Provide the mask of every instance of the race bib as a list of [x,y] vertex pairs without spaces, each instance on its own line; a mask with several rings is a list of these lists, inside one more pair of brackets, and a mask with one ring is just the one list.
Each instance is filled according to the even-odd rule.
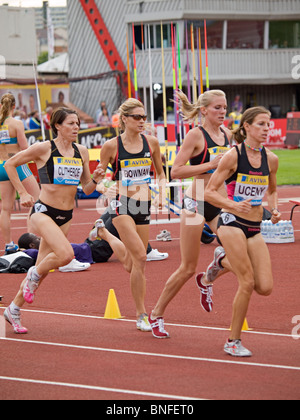
[[[217,147],[209,148],[208,150],[210,157],[210,161],[212,161],[219,155],[224,155],[229,149],[228,147],[220,146],[215,146]],[[211,169],[213,170],[210,170],[206,173],[214,173],[216,169]]]
[[195,210],[197,207],[197,202],[191,198],[187,197],[185,198],[184,199],[184,204],[186,209],[190,211],[195,211]]
[[234,201],[239,202],[244,201],[251,198],[251,206],[258,206],[262,204],[262,200],[266,193],[268,188],[268,176],[254,175],[238,174],[235,187]]
[[114,211],[118,208],[122,206],[122,203],[118,200],[112,200],[110,204],[111,207],[113,211]]
[[81,159],[74,158],[60,157],[53,157],[54,169],[54,184],[59,185],[66,185],[77,186],[79,185],[81,176],[83,171],[82,163]]
[[140,158],[136,159],[130,159],[121,161],[121,165],[122,185],[125,186],[137,185],[146,184],[151,182],[151,176],[150,172],[151,170],[152,160],[148,158]]
[[35,213],[44,213],[48,211],[48,208],[43,204],[38,202],[34,205],[34,209]]
[[2,125],[4,126],[0,127],[0,144],[8,144],[10,143],[10,139],[9,130],[7,125]]
[[222,213],[220,217],[221,217],[224,224],[225,225],[227,225],[231,223],[236,221],[236,217],[232,214],[228,213]]

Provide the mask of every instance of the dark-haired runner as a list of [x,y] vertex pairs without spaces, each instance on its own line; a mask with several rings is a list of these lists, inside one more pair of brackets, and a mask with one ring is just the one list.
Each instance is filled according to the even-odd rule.
[[[41,242],[36,266],[31,268],[21,286],[19,291],[14,300],[4,312],[4,317],[13,327],[15,332],[21,334],[27,333],[27,329],[22,326],[20,320],[20,308],[26,303],[32,303],[37,289],[51,270],[67,265],[74,257],[74,252],[67,238],[71,223],[77,186],[81,182],[84,192],[88,195],[94,191],[97,183],[103,176],[103,171],[99,168],[95,169],[92,180],[90,175],[88,150],[84,146],[76,144],[80,123],[78,115],[75,111],[65,108],[58,108],[51,116],[51,127],[56,137],[54,140],[35,144],[26,150],[19,153],[6,162],[5,167],[12,183],[20,195],[21,204],[25,207],[33,207],[30,219],[31,231],[41,237]],[[30,161],[34,161],[38,169],[41,186],[41,191],[38,202],[34,203],[33,197],[28,193],[20,181],[16,168]]]

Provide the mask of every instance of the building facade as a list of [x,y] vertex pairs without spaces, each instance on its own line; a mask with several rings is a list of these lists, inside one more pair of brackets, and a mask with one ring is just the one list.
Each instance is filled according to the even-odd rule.
[[13,79],[20,79],[33,78],[33,72],[32,63],[37,61],[37,41],[35,28],[34,24],[35,20],[35,14],[33,9],[16,8],[14,7],[0,6],[0,55],[3,64],[2,71],[0,75],[0,79],[10,78]]
[[[190,28],[193,27],[197,62],[199,38],[196,34],[200,33],[203,80],[204,90],[207,83],[205,69],[206,65],[204,45],[204,20],[206,21],[207,35],[209,81],[210,89],[217,88],[223,89],[226,93],[229,105],[238,93],[245,108],[254,105],[262,105],[272,109],[274,116],[284,116],[293,104],[300,107],[300,9],[300,0],[131,0],[89,1],[72,0],[68,2],[68,18],[70,69],[70,78],[81,78],[105,73],[106,77],[101,79],[77,81],[71,84],[71,101],[93,117],[102,100],[106,101],[111,112],[117,109],[122,98],[118,81],[113,72],[120,63],[110,61],[109,55],[117,51],[123,63],[123,67],[127,68],[127,54],[126,33],[128,33],[130,58],[131,77],[133,78],[133,49],[132,24],[135,30],[136,70],[139,97],[149,105],[150,82],[159,86],[162,82],[161,35],[161,22],[163,26],[163,39],[166,83],[168,88],[168,98],[172,97],[173,88],[172,47],[171,24],[176,25],[179,40],[183,89],[187,92],[189,77],[193,71],[192,38]],[[162,117],[162,96],[158,89],[154,94],[155,120]],[[107,33],[101,29],[97,37],[98,13],[103,20]],[[105,54],[105,42],[113,46],[110,52]],[[150,78],[149,55],[151,59],[151,68],[152,80]],[[111,37],[101,40],[101,36]],[[198,69],[196,77],[198,81]]]

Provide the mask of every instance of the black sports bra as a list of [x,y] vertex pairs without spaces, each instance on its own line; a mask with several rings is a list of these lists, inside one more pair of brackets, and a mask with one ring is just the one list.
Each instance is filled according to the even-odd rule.
[[60,154],[54,141],[51,141],[51,153],[50,157],[46,163],[44,167],[40,168],[38,171],[40,182],[40,184],[49,184],[60,185],[79,186],[80,180],[83,170],[83,161],[80,153],[76,144],[72,143],[74,151],[74,157],[65,157]]
[[[207,131],[203,127],[199,127],[203,134],[205,139],[205,149],[198,155],[190,159],[190,165],[198,165],[206,163],[211,161],[220,154],[223,154],[227,152],[230,146],[229,141],[225,132],[221,127],[220,129],[224,136],[224,144],[222,147],[214,142]],[[211,170],[206,173],[212,173],[216,170]]]
[[143,148],[141,152],[137,153],[129,153],[124,147],[121,136],[118,137],[118,147],[116,159],[112,166],[114,173],[114,179],[122,182],[122,186],[127,186],[143,184],[147,184],[151,182],[151,175],[152,155],[150,147],[146,137],[143,135],[141,135],[143,142]]

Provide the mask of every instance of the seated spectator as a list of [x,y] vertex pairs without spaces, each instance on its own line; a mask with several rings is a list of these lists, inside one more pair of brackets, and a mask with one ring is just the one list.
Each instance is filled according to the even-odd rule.
[[[77,248],[77,245],[74,245],[75,258],[66,266],[59,268],[59,271],[66,272],[75,272],[87,270],[93,262],[91,257],[90,248],[88,245]],[[40,244],[40,238],[35,235],[31,233],[25,233],[19,238],[18,245],[20,250],[24,252],[29,256],[36,262],[38,256],[38,252]],[[77,261],[76,257],[81,259]]]
[[97,122],[98,125],[108,127],[108,126],[112,126],[112,121],[110,116],[109,116],[107,108],[103,108],[102,111],[102,112],[99,116]]

